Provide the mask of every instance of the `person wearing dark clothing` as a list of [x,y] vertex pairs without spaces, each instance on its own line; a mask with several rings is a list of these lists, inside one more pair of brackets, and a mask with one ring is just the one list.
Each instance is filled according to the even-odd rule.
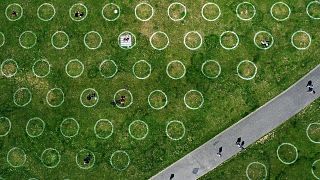
[[309,80],[306,87],[313,87],[312,81],[310,80]]
[[172,180],[174,178],[174,174],[171,174],[169,180]]
[[246,142],[242,141],[239,147],[242,149],[244,149],[244,145],[245,143]]
[[241,137],[239,137],[238,139],[237,137],[236,145],[239,145],[241,141]]
[[84,165],[89,164],[92,157],[91,154],[88,154],[84,159]]
[[17,12],[15,11],[13,11],[11,15],[13,16],[17,16]]

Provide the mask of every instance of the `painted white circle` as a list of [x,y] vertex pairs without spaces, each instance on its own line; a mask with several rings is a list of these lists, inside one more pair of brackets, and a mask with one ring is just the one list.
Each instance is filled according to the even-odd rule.
[[[76,163],[80,169],[89,169],[93,167],[95,163],[95,156],[93,152],[87,149],[82,149],[81,151],[77,153],[76,158]],[[84,167],[79,164],[78,161],[78,154],[84,151],[88,151],[90,154],[91,155],[93,156],[93,163],[89,166]]]
[[[256,9],[254,5],[252,3],[248,2],[243,2],[239,4],[238,4],[236,8],[236,13],[238,18],[245,21],[249,21],[249,20],[253,19],[256,14]],[[240,6],[241,6],[244,5],[250,5],[253,9],[253,14],[252,16],[248,18],[244,18],[240,16],[239,11]]]
[[124,106],[119,106],[117,103],[116,106],[121,109],[125,109],[132,105],[133,101],[133,96],[131,92],[129,90],[125,89],[121,89],[117,91],[114,95],[114,101],[116,101],[116,97],[119,92],[123,91],[127,91],[129,94],[131,98],[131,101],[128,105]]
[[[120,16],[121,11],[120,7],[116,4],[112,3],[109,3],[105,5],[102,9],[102,15],[105,20],[109,21],[113,21],[117,20]],[[104,13],[105,8],[109,7],[107,6],[115,6],[118,10],[119,11],[114,11],[114,13],[118,13],[118,14],[115,18],[111,19],[105,16]]]
[[320,144],[320,141],[316,141],[311,138],[309,134],[309,130],[312,125],[315,125],[320,126],[320,123],[310,123],[307,128],[306,130],[306,134],[309,140],[313,143]]
[[[12,3],[14,4],[9,4],[6,9],[5,12],[5,14],[8,20],[11,21],[16,21],[20,19],[23,15],[23,9],[21,5],[16,3]],[[8,16],[8,9],[12,6],[18,6],[19,7],[21,11],[19,17],[17,19],[13,19]]]
[[[143,2],[141,3],[139,3],[135,8],[135,15],[138,20],[143,21],[148,21],[153,17],[154,13],[154,9],[149,3]],[[151,7],[151,15],[147,18],[144,19],[144,18],[139,17],[139,15],[137,13],[138,8],[143,5],[144,5],[145,5],[149,7],[150,9]]]
[[[320,176],[317,176],[314,171],[312,167],[311,169],[311,171],[313,175],[316,179],[320,179]],[[320,159],[319,159],[315,161],[314,161],[312,165],[313,166],[311,167],[315,166],[316,163],[320,162]]]
[[[50,169],[53,168],[57,167],[60,162],[61,158],[60,152],[56,149],[54,148],[48,148],[46,149],[42,152],[42,153],[40,158],[42,163],[45,167],[50,168]],[[43,161],[43,157],[47,151],[55,151],[58,155],[58,162],[55,164],[51,166],[46,165]]]
[[[45,129],[45,123],[42,119],[38,117],[34,117],[34,118],[29,119],[26,125],[26,129],[25,130],[28,136],[32,138],[38,137],[41,136]],[[39,134],[34,135],[30,133],[29,134],[28,128],[31,121],[41,121],[42,125],[42,129],[39,133]]]
[[[171,3],[168,8],[167,11],[167,13],[170,19],[174,21],[179,21],[183,20],[186,16],[187,14],[187,10],[185,5],[181,3],[177,2],[173,2],[175,3]],[[184,16],[180,17],[182,18],[177,18],[177,19],[173,17],[170,15],[170,11],[173,6],[175,6],[178,5],[182,7],[184,11]]]
[[[240,62],[237,67],[237,74],[241,79],[246,80],[250,80],[254,79],[257,73],[257,69],[258,70],[256,65],[251,61],[247,60],[244,60]],[[250,77],[245,77],[240,74],[239,70],[240,66],[244,63],[248,63],[254,66],[255,71],[253,75]]]
[[[130,164],[130,158],[127,152],[122,150],[118,150],[113,153],[112,154],[110,158],[110,163],[113,168],[119,171],[123,171],[123,170],[127,169]],[[113,157],[117,154],[124,154],[127,158],[128,160],[126,165],[122,168],[116,167],[113,162]]]
[[[168,122],[166,126],[166,133],[167,137],[168,137],[172,140],[176,141],[182,139],[184,137],[185,133],[185,127],[183,123],[183,122],[177,120],[173,120],[173,121]],[[172,124],[175,123],[180,124],[183,129],[183,132],[181,136],[177,138],[173,137],[169,134],[168,129],[171,124]]]
[[[3,32],[0,32],[0,36],[1,38],[0,39],[3,39],[1,40],[3,41],[0,45],[1,48],[5,43],[5,39],[6,41],[5,36]],[[0,41],[0,42],[1,42],[2,41]]]
[[[76,59],[73,59],[71,60],[67,63],[65,67],[65,71],[68,76],[72,78],[77,78],[81,76],[83,74],[84,70],[84,65],[80,60]],[[79,74],[73,75],[70,74],[68,69],[70,64],[72,63],[76,63],[80,64],[81,68],[81,70]]]
[[[157,50],[163,50],[167,48],[170,43],[170,40],[168,36],[165,32],[161,31],[156,31],[158,32],[154,32],[149,39],[150,44],[152,47],[153,48]],[[153,41],[154,36],[158,34],[161,34],[165,36],[167,40],[167,43],[162,47],[155,47],[155,46],[152,41]]]
[[[129,31],[124,31],[121,33],[120,34],[118,37],[118,44],[120,48],[125,49],[132,49],[136,44],[136,36],[132,33]],[[122,47],[120,42],[120,38],[122,35],[123,34],[128,34],[132,35],[132,37],[134,40],[134,44],[131,45],[133,46],[127,47]]]
[[[180,61],[179,60],[176,60],[169,62],[166,68],[166,72],[168,76],[172,79],[176,80],[180,79],[184,77],[186,73],[186,68],[184,64]],[[170,75],[169,70],[170,66],[174,63],[177,63],[182,65],[184,71],[182,75],[179,77],[172,77],[174,76]]]
[[[2,75],[8,78],[10,78],[16,75],[17,72],[19,67],[18,66],[17,62],[15,60],[11,59],[6,59],[6,60],[2,62],[0,69]],[[15,72],[10,74],[6,74],[3,70],[4,66],[9,62],[11,62],[15,65],[16,69],[15,67]]]
[[[185,47],[189,49],[190,50],[195,50],[199,49],[202,45],[203,41],[203,39],[200,33],[196,31],[191,31],[187,33],[186,33],[184,37],[184,43]],[[200,39],[200,44],[196,47],[190,47],[186,44],[187,38],[190,34],[196,34]]]
[[[88,49],[93,50],[100,48],[102,43],[102,38],[100,34],[96,31],[91,31],[87,33],[86,33],[84,37],[84,41],[83,39],[84,44]],[[87,44],[86,39],[88,35],[91,35],[89,34],[94,34],[98,35],[98,36],[100,40],[99,39],[99,44],[97,46],[93,47],[91,47]]]
[[[26,88],[22,87],[24,88],[20,88],[16,91],[15,92],[13,96],[13,98],[14,104],[18,106],[19,107],[24,107],[29,104],[32,100],[32,95],[31,91],[27,88]],[[19,93],[21,91],[27,91],[27,92],[29,95],[29,100],[23,104],[19,104],[16,100],[16,96],[18,92]]]
[[[54,88],[50,90],[49,90],[47,94],[46,95],[46,100],[47,104],[51,107],[57,107],[61,106],[64,102],[64,97],[65,97],[64,93],[61,88]],[[61,102],[60,102],[57,104],[53,104],[49,102],[49,97],[50,93],[54,92],[52,91],[58,91],[62,94],[62,98]]]
[[[218,62],[214,60],[208,60],[206,61],[202,64],[201,71],[204,76],[210,79],[214,79],[219,77],[221,73],[221,67],[219,63],[220,62]],[[218,72],[216,76],[208,76],[206,73],[205,75],[204,68],[207,63],[211,63],[211,62],[215,63],[218,67],[219,68]]]
[[[215,3],[214,3],[208,2],[210,3],[207,3],[202,7],[201,12],[201,16],[207,21],[216,21],[221,15],[221,10],[219,6]],[[204,11],[207,6],[212,6],[210,5],[216,6],[218,8],[219,12],[218,16],[214,17],[216,18],[211,19],[207,17],[204,15]]]
[[[220,35],[220,36],[219,40],[220,44],[222,47],[223,48],[227,50],[231,50],[236,48],[239,44],[239,38],[237,34],[235,32],[231,31],[226,31],[224,32]],[[223,45],[222,41],[222,37],[226,34],[228,33],[231,33],[232,34],[236,37],[237,41],[235,45],[232,47],[227,47]]]
[[[297,149],[293,144],[289,143],[282,143],[282,144],[278,146],[277,151],[277,156],[278,158],[282,163],[287,165],[292,164],[298,159],[298,151]],[[283,146],[285,145],[290,146],[294,148],[296,156],[295,155],[295,159],[289,162],[287,162],[281,159],[279,155],[279,149]]]
[[256,162],[252,162],[247,166],[246,171],[246,177],[250,180],[252,180],[249,175],[248,170],[249,172],[250,166],[251,166],[255,164],[257,164],[263,166],[265,171],[265,177],[262,179],[265,180],[266,179],[268,174],[266,165],[262,164],[264,163]]
[[[70,18],[74,21],[77,21],[78,22],[83,20],[87,17],[88,11],[87,7],[82,3],[77,3],[73,5],[72,5],[70,9],[69,10],[69,14]],[[74,15],[72,11],[72,9],[76,6],[82,6],[85,10],[84,15],[81,19],[77,19],[74,17],[72,16]]]
[[[151,73],[152,69],[151,64],[144,60],[140,60],[138,61],[133,65],[132,70],[133,74],[136,78],[141,80],[146,79],[151,75]],[[139,64],[140,63],[144,63],[148,65],[149,69],[149,71],[148,75],[147,75],[143,77],[138,76],[135,71],[135,68],[137,64]]]
[[[312,40],[310,34],[305,31],[301,30],[300,30],[298,31],[297,31],[294,33],[293,34],[291,37],[291,42],[292,46],[299,50],[305,50],[309,48],[311,44]],[[305,33],[303,34],[307,35],[309,42],[307,46],[305,47],[298,47],[294,42],[294,36],[298,33]]]
[[[131,122],[129,126],[129,135],[133,138],[137,140],[142,140],[146,138],[149,132],[148,124],[141,120],[136,120],[132,122]],[[138,137],[132,134],[132,130],[131,129],[132,125],[136,124],[134,123],[142,123],[146,128],[146,132],[142,137]]]
[[[41,60],[38,60],[34,63],[32,67],[32,71],[35,76],[39,78],[44,78],[50,74],[51,70],[51,65],[48,60],[44,59],[39,59]],[[48,72],[46,74],[42,75],[37,74],[35,70],[35,67],[37,63],[41,63],[39,62],[43,62],[47,64],[48,68]]]
[[[290,17],[291,13],[291,8],[285,3],[281,1],[279,2],[277,2],[273,4],[270,10],[270,13],[273,18],[278,21],[284,21],[288,19]],[[273,8],[277,5],[282,5],[286,6],[289,12],[288,13],[287,17],[283,18],[279,18],[275,17],[273,13]]]
[[[99,97],[98,93],[95,89],[91,88],[86,88],[88,89],[83,90],[80,96],[80,101],[83,106],[89,108],[94,107],[99,101]],[[87,91],[89,90],[90,91],[94,91],[96,94],[96,102],[95,103],[91,105],[87,105],[83,103],[82,98],[83,94]]]
[[[260,49],[266,50],[272,47],[274,43],[274,39],[272,35],[272,34],[266,31],[258,31],[255,35],[253,40],[256,47],[258,47]],[[265,48],[260,47],[257,43],[256,40],[257,36],[261,33],[265,33],[271,37],[271,42],[269,46]]]
[[[94,128],[94,132],[97,138],[103,139],[107,139],[112,136],[112,135],[114,131],[114,127],[111,121],[107,119],[102,119],[98,120],[95,124]],[[96,129],[100,122],[106,122],[110,124],[111,128],[111,133],[108,135],[104,137],[100,136],[97,132]]]
[[[23,166],[25,164],[27,157],[24,150],[20,148],[16,147],[13,147],[12,150],[11,148],[7,154],[7,158],[6,159],[9,165],[15,168]],[[13,163],[11,162],[10,162],[9,158],[10,152],[11,154],[13,150],[14,151],[17,150],[22,151],[23,155],[24,154],[23,156],[24,158],[22,163],[18,165],[11,164]]]
[[[168,101],[168,99],[166,94],[161,90],[155,90],[151,92],[148,97],[148,103],[151,108],[157,110],[163,109],[166,105],[167,107]],[[158,92],[159,92],[164,95],[165,99],[165,104],[160,107],[155,107],[151,104],[150,99],[150,98],[154,92],[155,93]]]
[[[67,33],[63,31],[58,31],[54,33],[51,38],[51,43],[54,48],[57,49],[61,50],[62,49],[66,48],[69,44],[70,40],[69,41],[69,37]],[[67,38],[67,43],[65,45],[61,46],[56,46],[53,41],[54,36],[56,36],[58,34],[60,33],[64,34]]]
[[[112,60],[105,60],[100,64],[99,69],[100,74],[105,78],[109,78],[107,79],[114,77],[118,71],[118,67],[116,63]],[[107,76],[103,73],[102,72],[102,66],[106,63],[108,62],[111,62],[115,67],[116,68],[113,74],[112,74],[108,76]]]
[[[196,90],[189,90],[184,96],[184,103],[186,107],[192,110],[196,110],[202,107],[204,102],[204,98],[202,93],[200,91]],[[202,100],[201,101],[200,105],[196,107],[191,107],[191,106],[187,104],[186,100],[187,96],[189,93],[192,93],[195,92],[199,94],[200,94]]]
[[8,122],[9,126],[8,130],[6,130],[8,131],[3,134],[0,134],[0,137],[3,137],[8,135],[11,130],[11,126],[12,127],[10,119],[6,117],[0,117],[0,121],[5,120]]
[[317,20],[319,20],[320,18],[320,17],[315,17],[310,14],[309,9],[311,5],[316,4],[319,6],[320,6],[320,2],[318,1],[312,1],[307,5],[306,10],[306,12],[310,18]]
[[[55,7],[51,4],[49,3],[44,3],[40,5],[37,10],[37,15],[40,20],[44,21],[48,21],[52,20],[56,13]],[[39,13],[41,8],[45,6],[48,6],[52,8],[53,10],[53,15],[50,17],[46,19],[46,18],[41,17]]]
[[[67,118],[63,120],[60,125],[60,131],[63,136],[67,138],[71,138],[77,136],[79,132],[80,126],[76,119],[72,118]],[[63,125],[66,121],[70,121],[70,120],[76,123],[77,127],[77,130],[74,134],[70,135],[66,135],[63,131],[62,129]]]

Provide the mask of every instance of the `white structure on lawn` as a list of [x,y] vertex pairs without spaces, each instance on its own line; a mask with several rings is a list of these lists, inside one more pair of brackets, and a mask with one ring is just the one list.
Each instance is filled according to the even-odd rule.
[[120,37],[119,42],[120,40],[120,46],[126,48],[130,48],[132,45],[132,35],[129,33],[125,33],[127,34],[122,34]]

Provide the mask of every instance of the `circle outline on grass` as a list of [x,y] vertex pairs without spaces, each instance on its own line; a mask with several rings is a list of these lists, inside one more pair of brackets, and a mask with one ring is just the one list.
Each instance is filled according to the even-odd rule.
[[314,17],[310,14],[309,9],[311,5],[315,3],[320,5],[320,2],[318,1],[312,1],[310,2],[309,2],[306,8],[306,12],[308,16],[312,19],[319,20],[320,18],[320,17]]
[[[202,6],[201,12],[201,16],[207,21],[208,21],[212,22],[218,20],[221,15],[221,10],[219,6],[215,3],[210,2],[205,4]],[[217,7],[219,11],[219,12],[218,16],[213,19],[208,19],[210,18],[205,17],[204,12],[205,7],[209,5],[213,5]]]
[[[186,67],[185,66],[181,61],[177,60],[172,60],[174,61],[169,62],[166,68],[166,72],[167,74],[171,79],[176,80],[180,79],[184,77],[186,73]],[[178,63],[182,65],[184,70],[184,72],[180,77],[176,78],[170,75],[169,72],[169,66],[173,63]]]
[[[142,140],[146,138],[149,132],[149,129],[148,124],[141,120],[135,120],[131,122],[128,128],[129,134],[132,138],[138,140]],[[142,136],[144,137],[136,137],[132,134],[131,130],[131,126],[135,123],[136,123],[139,122],[146,126],[147,132]]]
[[[124,31],[120,33],[117,40],[118,40],[118,44],[120,48],[127,50],[128,49],[132,49],[136,44],[136,37],[132,32],[128,31]],[[125,33],[130,34],[133,36],[134,40],[135,40],[133,45],[130,47],[126,48],[121,46],[121,45],[119,40],[121,35]]]
[[306,134],[308,138],[311,142],[316,144],[320,144],[320,141],[315,141],[310,137],[308,131],[309,133],[309,128],[313,125],[320,125],[320,123],[310,123],[307,128],[306,130]]
[[[54,89],[50,89],[46,95],[46,100],[47,104],[51,107],[57,107],[61,106],[64,102],[64,97],[65,97],[64,93],[61,88],[52,88]],[[63,96],[62,95],[63,98],[61,102],[57,105],[53,105],[49,102],[48,97],[49,93],[50,93],[55,90],[56,90],[57,90],[61,92]]]
[[[288,19],[289,19],[289,18],[291,14],[291,8],[285,3],[281,1],[275,3],[271,6],[270,11],[270,13],[273,18],[278,21],[284,21]],[[275,5],[279,5],[277,4],[281,4],[287,7],[289,11],[288,14],[288,16],[284,18],[280,19],[281,18],[276,18],[273,14],[273,9]]]
[[[103,6],[101,13],[102,11],[102,16],[105,20],[110,21],[114,21],[118,19],[120,17],[121,11],[120,7],[116,4],[114,3],[108,3],[104,5],[104,8]],[[118,15],[118,16],[112,19],[110,19],[106,17],[105,17],[104,13],[104,9],[108,6],[109,6],[112,5],[117,6],[115,7],[119,10]]]
[[[71,59],[65,66],[65,71],[68,76],[72,78],[77,78],[81,76],[83,74],[84,70],[84,65],[80,60],[76,59]],[[81,66],[82,68],[80,69],[82,69],[80,73],[81,74],[79,74],[75,76],[70,75],[68,71],[68,67],[70,63],[72,63],[73,62],[78,62]]]
[[[56,49],[60,50],[66,48],[69,44],[70,42],[69,37],[67,33],[63,31],[56,31],[51,37],[51,45]],[[60,47],[59,47],[55,45],[54,44],[53,39],[56,34],[57,34],[60,33],[64,34],[67,38],[67,42],[64,46]]]
[[[304,50],[308,49],[311,45],[312,44],[312,40],[310,34],[305,31],[301,30],[297,30],[299,31],[294,32],[291,37],[291,42],[292,46],[299,50]],[[302,48],[295,45],[293,41],[294,36],[298,33],[303,33],[307,35],[309,40],[309,42],[307,46]]]
[[[176,22],[179,21],[183,20],[186,16],[187,14],[187,9],[185,5],[179,2],[173,2],[175,3],[171,3],[168,7],[167,10],[167,14],[170,19]],[[180,17],[182,18],[175,19],[171,17],[170,12],[171,7],[175,5],[179,5],[182,6],[183,10],[184,8],[184,16]]]
[[[110,165],[115,169],[119,171],[122,171],[128,168],[130,164],[131,160],[129,155],[126,151],[122,150],[118,150],[114,152],[113,152],[110,158]],[[116,154],[118,153],[122,153],[126,155],[128,159],[127,165],[123,168],[119,168],[115,167],[112,160],[115,154]]]
[[[140,60],[138,61],[133,65],[132,70],[134,76],[138,79],[143,80],[148,78],[149,77],[150,77],[152,70],[151,64],[149,63],[145,60]],[[148,65],[149,69],[149,74],[148,75],[144,77],[140,77],[136,75],[135,71],[135,67],[138,63],[142,63],[140,62],[146,63]]]
[[248,171],[250,166],[254,164],[258,164],[263,166],[265,170],[265,178],[262,180],[265,180],[267,178],[268,174],[267,168],[265,164],[255,161],[256,162],[251,162],[248,166],[247,164],[246,171],[246,176],[249,180],[253,180],[249,177]]
[[[91,88],[86,88],[88,89],[83,90],[80,96],[80,101],[83,106],[89,108],[94,107],[99,101],[99,94],[98,93],[95,89]],[[97,96],[97,98],[96,96],[97,100],[94,104],[89,106],[84,104],[82,100],[82,97],[85,91],[88,91],[86,90],[91,90],[95,92]]]
[[[258,47],[260,49],[266,50],[272,47],[274,43],[274,39],[271,33],[270,33],[266,31],[258,31],[255,35],[253,40],[256,47]],[[269,35],[270,37],[271,35],[271,40],[272,40],[271,44],[266,48],[263,48],[259,46],[256,42],[256,40],[257,36],[261,33],[265,33]]]
[[[102,139],[107,139],[112,136],[112,135],[114,131],[114,127],[111,121],[107,119],[100,119],[95,123],[94,128],[94,132],[97,138]],[[99,136],[97,132],[96,131],[96,126],[97,126],[99,122],[100,122],[103,121],[107,122],[111,125],[112,129],[111,132],[107,137],[103,137]]]
[[[13,3],[11,4],[10,4],[6,7],[5,12],[5,14],[8,20],[11,21],[16,21],[22,18],[23,14],[23,9],[21,5],[17,3]],[[11,19],[7,14],[8,9],[11,5],[12,6],[15,5],[19,7],[21,11],[20,15],[21,14],[17,19]]]
[[[80,126],[76,119],[75,119],[71,117],[72,118],[65,118],[60,124],[60,131],[63,136],[67,138],[71,138],[77,136],[79,132],[80,128]],[[71,120],[75,122],[76,122],[77,126],[77,131],[74,135],[70,136],[65,135],[62,130],[62,124],[66,121],[68,120]]]
[[[113,77],[117,74],[118,70],[118,67],[116,63],[114,62],[116,61],[110,60],[105,60],[101,62],[99,66],[99,71],[102,76],[108,79]],[[110,76],[106,76],[101,72],[102,66],[105,62],[106,63],[107,62],[112,62],[113,64],[116,68],[115,72],[111,75]]]
[[[287,165],[292,164],[298,159],[298,150],[297,149],[293,144],[289,143],[282,143],[282,144],[278,146],[277,151],[277,157],[282,163]],[[293,147],[295,151],[296,155],[295,159],[294,160],[290,162],[286,162],[281,159],[279,155],[279,150],[283,145],[287,145]]]
[[[70,8],[69,11],[69,15],[72,20],[78,22],[83,20],[87,17],[88,11],[87,7],[82,3],[75,3],[77,4],[73,4]],[[84,7],[85,11],[85,14],[83,18],[79,19],[74,18],[72,15],[72,11],[71,11],[74,6],[76,6],[79,5],[83,7]]]
[[[252,61],[248,60],[244,60],[240,62],[237,66],[237,74],[241,79],[246,80],[250,80],[254,79],[257,73],[258,69],[256,65]],[[247,78],[242,76],[239,72],[239,67],[240,67],[242,63],[249,63],[253,65],[255,69],[255,71],[253,75],[253,76]]]
[[[46,167],[51,169],[57,167],[59,165],[61,158],[60,152],[56,149],[54,148],[48,148],[44,150],[41,155],[40,159],[43,165]],[[43,161],[43,156],[46,151],[50,151],[48,150],[52,150],[58,153],[59,160],[58,161],[55,165],[51,166],[46,165]]]
[[4,137],[8,135],[10,133],[12,125],[11,122],[12,121],[8,118],[3,116],[1,117],[0,118],[1,120],[3,118],[9,122],[9,128],[7,132],[3,134],[0,134],[0,137]]
[[[183,122],[177,120],[173,120],[169,122],[168,122],[166,126],[166,133],[167,137],[168,137],[172,140],[177,141],[181,139],[185,136],[185,132],[186,130]],[[168,128],[172,123],[177,123],[181,125],[182,125],[183,129],[183,134],[178,138],[174,138],[169,135]]]
[[116,101],[116,95],[121,91],[126,91],[130,94],[131,100],[131,102],[126,106],[119,106],[117,103],[116,106],[121,109],[125,109],[132,105],[133,103],[133,96],[131,92],[129,90],[125,89],[121,89],[117,91],[114,95],[114,101]]
[[[203,39],[201,35],[198,31],[190,31],[186,33],[184,37],[184,42],[183,42],[185,47],[190,50],[195,50],[199,49],[202,45],[203,43]],[[190,47],[186,44],[186,40],[187,36],[191,34],[192,33],[194,33],[198,35],[199,38],[200,36],[200,44],[196,47],[194,48]]]
[[[1,74],[7,78],[10,78],[16,75],[18,71],[18,64],[15,60],[11,59],[6,59],[6,60],[2,62],[0,68]],[[14,73],[10,75],[6,75],[3,71],[3,67],[7,61],[8,63],[9,61],[12,62],[14,62],[16,69]]]
[[[151,108],[156,110],[160,110],[167,106],[168,102],[168,99],[166,94],[161,90],[155,90],[151,92],[148,96],[148,103]],[[150,98],[153,93],[156,93],[154,92],[159,92],[163,94],[165,97],[166,101],[164,105],[160,107],[157,108],[151,105]]]
[[[320,177],[317,176],[314,172],[313,168],[311,168],[311,171],[313,175],[316,179],[320,179]],[[312,165],[312,167],[318,162],[320,161],[320,159],[319,159],[315,161],[314,161]]]
[[[233,31],[225,31],[220,35],[219,42],[220,44],[223,49],[229,50],[233,50],[234,49],[239,45],[240,41],[238,35]],[[226,34],[229,33],[230,33],[236,36],[237,41],[236,45],[232,46],[234,47],[229,48],[223,45],[222,41],[222,37]]]
[[[96,31],[90,31],[86,33],[83,40],[84,44],[88,49],[93,50],[100,48],[102,44],[102,40],[103,42],[101,35]],[[99,45],[95,47],[91,47],[87,44],[86,39],[89,34],[91,34],[92,33],[97,34],[99,36],[100,40],[99,44],[97,44]]]
[[[149,40],[150,44],[152,47],[153,48],[157,50],[162,50],[166,49],[169,45],[170,44],[170,40],[168,36],[165,32],[161,31],[157,31],[155,32],[150,36]],[[161,48],[159,48],[155,47],[153,43],[152,42],[153,37],[157,34],[159,34],[157,33],[164,34],[167,39],[167,42],[165,46]]]
[[[186,107],[192,110],[196,110],[201,108],[202,107],[204,103],[204,99],[203,95],[200,91],[192,89],[193,90],[189,90],[184,96],[184,103]],[[197,107],[196,108],[189,106],[186,102],[186,98],[187,94],[192,93],[190,92],[195,92],[199,93],[202,99],[201,104]]]
[[[45,123],[41,118],[37,117],[32,117],[34,118],[29,119],[26,125],[26,126],[25,130],[28,136],[32,138],[38,137],[42,135],[45,129]],[[37,135],[31,135],[28,131],[28,126],[30,122],[30,121],[34,120],[37,119],[41,121],[43,125],[42,131]]]
[[0,34],[3,38],[3,41],[1,45],[0,43],[0,47],[1,47],[5,44],[5,40],[6,40],[5,36],[3,32],[0,32]]
[[[8,164],[12,167],[16,168],[21,167],[25,164],[27,157],[27,155],[26,155],[24,150],[22,148],[16,147],[14,147],[10,149],[7,154],[6,159]],[[9,160],[9,155],[11,152],[12,151],[17,150],[15,149],[21,150],[22,150],[22,151],[24,155],[22,156],[24,156],[24,160],[22,164],[21,165],[17,165],[17,166],[12,164]]]
[[[256,14],[256,10],[255,6],[251,3],[246,1],[243,2],[238,4],[236,8],[236,13],[238,18],[244,21],[248,21],[253,19],[254,18]],[[244,4],[251,5],[253,7],[254,13],[251,17],[247,18],[242,18],[239,14],[238,10],[242,4],[243,6]]]
[[[44,59],[40,59],[36,61],[35,61],[32,67],[32,71],[35,76],[39,78],[44,78],[50,74],[51,70],[51,65],[48,60]],[[48,67],[49,67],[49,71],[44,75],[42,75],[42,76],[37,74],[34,69],[36,64],[39,62],[43,62],[47,63]]]
[[[45,21],[49,21],[53,19],[56,13],[55,7],[51,4],[49,3],[44,3],[40,5],[37,10],[37,15],[40,20]],[[54,13],[53,14],[50,18],[46,19],[45,19],[41,17],[40,16],[39,12],[41,7],[44,6],[47,5],[51,7],[52,7]]]
[[[202,64],[201,69],[201,71],[204,76],[210,79],[214,79],[219,77],[221,73],[221,67],[218,61],[214,60],[207,60]],[[218,74],[215,76],[209,76],[204,73],[204,66],[208,63],[210,62],[213,62],[217,64],[219,68]]]
[[[135,8],[135,17],[139,20],[145,22],[150,20],[154,15],[154,10],[153,6],[152,6],[148,3],[146,2],[142,2],[138,4]],[[150,7],[152,11],[152,12],[151,16],[145,19],[140,18],[137,14],[137,10],[139,6],[141,6],[142,5],[146,5]]]
[[[24,88],[20,88],[16,91],[15,92],[13,96],[13,98],[14,104],[18,106],[19,107],[24,107],[29,104],[32,100],[32,95],[31,91],[27,88],[23,87]],[[16,102],[16,97],[15,99],[16,94],[18,91],[22,91],[23,90],[27,90],[28,94],[29,92],[30,97],[28,101],[29,102],[27,102],[22,105],[21,105]]]
[[[93,167],[95,163],[96,159],[94,153],[91,151],[87,149],[83,149],[79,151],[76,155],[76,163],[80,169],[89,169]],[[83,151],[89,151],[91,155],[92,153],[93,156],[93,160],[94,158],[92,165],[86,167],[82,167],[78,162],[78,154],[82,152]]]

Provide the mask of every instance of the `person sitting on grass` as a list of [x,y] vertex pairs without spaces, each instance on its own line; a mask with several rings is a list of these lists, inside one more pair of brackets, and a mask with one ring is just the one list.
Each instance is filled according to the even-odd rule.
[[80,18],[84,16],[84,12],[76,11],[75,13],[75,17]]
[[125,104],[125,99],[126,97],[125,96],[121,96],[120,103],[123,107]]
[[91,159],[92,159],[92,155],[90,154],[88,154],[84,159],[84,165],[85,165],[89,164]]
[[17,13],[18,12],[14,11],[10,14],[13,16],[17,16]]

